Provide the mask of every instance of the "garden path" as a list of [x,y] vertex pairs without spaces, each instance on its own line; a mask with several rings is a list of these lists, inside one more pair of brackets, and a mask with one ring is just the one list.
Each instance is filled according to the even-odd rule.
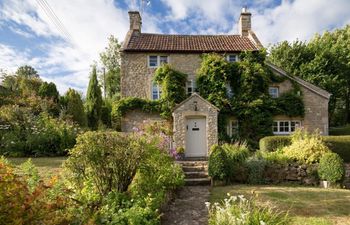
[[209,197],[210,193],[209,190],[210,186],[186,186],[181,189],[178,192],[175,199],[171,202],[169,204],[167,208],[163,213],[161,224],[164,225],[204,225],[208,224],[208,212],[204,202],[209,202]]

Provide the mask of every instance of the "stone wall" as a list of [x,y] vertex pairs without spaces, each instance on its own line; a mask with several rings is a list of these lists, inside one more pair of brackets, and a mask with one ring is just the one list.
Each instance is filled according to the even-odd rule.
[[[174,110],[173,114],[174,124],[174,139],[175,147],[184,147],[185,149],[186,143],[186,118],[191,117],[206,117],[206,124],[207,146],[207,152],[209,152],[211,146],[218,143],[218,128],[217,124],[218,116],[218,112],[216,108],[212,105],[200,97],[196,94],[193,94],[190,98]],[[193,108],[194,101],[198,102],[197,103],[197,111],[194,111]]]
[[122,132],[129,132],[133,131],[134,128],[138,128],[142,127],[143,124],[149,121],[149,122],[156,121],[164,121],[160,116],[159,114],[153,113],[145,113],[139,110],[132,110],[134,111],[129,111],[122,119],[121,124],[121,128]]
[[142,98],[147,99],[151,99],[152,81],[156,68],[148,68],[148,55],[168,55],[169,64],[173,65],[173,68],[184,73],[188,75],[188,80],[195,79],[196,74],[201,62],[200,55],[198,54],[175,54],[153,53],[148,54],[146,53],[127,53],[123,52],[121,58],[122,56],[121,71],[121,93],[122,97],[127,97],[129,96]]

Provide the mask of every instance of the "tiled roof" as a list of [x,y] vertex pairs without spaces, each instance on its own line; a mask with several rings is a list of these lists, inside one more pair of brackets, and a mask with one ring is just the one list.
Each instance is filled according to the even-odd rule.
[[169,52],[231,52],[244,51],[246,50],[251,51],[258,50],[258,48],[248,37],[244,37],[239,35],[169,35],[159,34],[139,33],[132,35],[128,43],[124,46],[124,51],[142,51],[153,52],[157,51],[160,52],[164,51]]

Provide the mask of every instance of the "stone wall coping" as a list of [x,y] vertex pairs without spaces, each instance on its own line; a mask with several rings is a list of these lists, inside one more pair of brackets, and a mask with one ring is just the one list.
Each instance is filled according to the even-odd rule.
[[192,95],[177,105],[173,108],[173,111],[175,111],[181,106],[190,100],[195,97],[197,97],[203,101],[207,104],[212,107],[218,111],[220,111],[219,108],[218,108],[205,99],[197,93],[193,93]]

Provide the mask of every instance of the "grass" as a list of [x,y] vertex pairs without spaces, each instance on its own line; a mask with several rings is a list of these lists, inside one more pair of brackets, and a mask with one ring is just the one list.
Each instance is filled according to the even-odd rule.
[[336,135],[334,136],[343,135],[350,135],[350,124],[340,127],[334,127],[330,128],[329,133],[331,135]]
[[[56,175],[60,173],[62,163],[66,160],[67,157],[41,157],[39,158],[31,158],[31,159],[33,163],[38,169],[39,173],[42,178],[48,178],[52,176],[52,175]],[[9,162],[11,162],[14,166],[18,166],[28,160],[30,158],[8,158]]]
[[350,225],[350,191],[342,189],[325,189],[310,187],[304,187],[298,186],[294,187],[278,186],[262,186],[234,185],[232,186],[216,187],[212,188],[210,202],[219,202],[226,197],[227,192],[233,195],[238,195],[242,194],[248,197],[254,195],[255,195],[259,204],[265,204],[272,205],[283,211],[288,211],[291,217],[294,225],[330,225],[335,224]]

